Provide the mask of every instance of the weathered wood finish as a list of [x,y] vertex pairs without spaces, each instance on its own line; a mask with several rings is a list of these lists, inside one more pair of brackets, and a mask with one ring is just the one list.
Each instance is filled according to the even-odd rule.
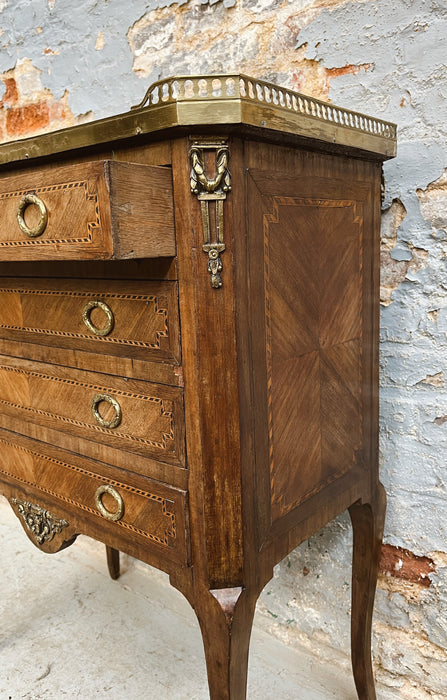
[[[165,570],[196,611],[204,640],[211,700],[244,700],[250,635],[256,601],[276,565],[292,549],[348,507],[354,530],[352,631],[353,669],[360,700],[375,698],[370,649],[371,619],[385,504],[377,474],[378,236],[381,164],[353,150],[347,155],[324,153],[320,144],[309,141],[309,149],[240,138],[222,128],[215,137],[230,148],[231,189],[223,203],[222,288],[213,288],[203,243],[203,210],[191,187],[190,136],[180,134],[170,143],[110,144],[116,161],[108,162],[112,151],[69,153],[63,163],[49,159],[2,176],[3,191],[27,189],[35,171],[41,173],[43,183],[67,180],[64,173],[95,173],[102,183],[110,223],[108,243],[55,255],[51,263],[18,254],[0,265],[0,487],[5,496],[34,503],[69,523],[50,541],[39,546],[45,551],[57,551],[85,533],[105,543],[110,576],[119,577],[119,550]],[[82,320],[82,308],[92,299],[102,300],[114,311],[114,328],[107,336],[92,335]],[[91,413],[93,395],[106,393],[121,403],[122,420],[116,428],[102,428]],[[103,517],[94,498],[97,487],[111,485],[124,501],[124,514],[116,523]],[[101,501],[108,512],[116,511],[116,498],[105,492]],[[206,151],[205,167],[213,176],[217,151]],[[105,322],[104,311],[95,308],[91,318],[99,329]],[[105,421],[113,419],[113,410],[104,401],[98,406]],[[103,256],[150,258],[163,254],[159,259],[103,261]],[[73,200],[64,213],[78,225],[84,213],[76,220]],[[159,240],[172,242],[163,249],[151,234],[158,229]],[[143,186],[141,182],[150,170],[155,178]]]

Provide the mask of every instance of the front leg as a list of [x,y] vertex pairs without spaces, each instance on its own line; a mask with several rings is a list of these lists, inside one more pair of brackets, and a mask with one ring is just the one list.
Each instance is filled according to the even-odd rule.
[[352,604],[351,623],[351,653],[353,672],[359,700],[376,700],[375,688],[371,656],[371,639],[373,610],[380,558],[386,506],[386,495],[383,487],[380,483],[376,493],[370,503],[355,503],[349,509],[353,530]]
[[232,588],[210,591],[210,597],[206,600],[202,600],[197,607],[196,611],[201,629],[205,651],[210,696],[210,700],[245,700],[248,668],[249,645],[256,602],[256,596],[251,595],[247,590],[240,588]]
[[[210,700],[246,700],[246,694],[249,648],[252,626],[258,592],[239,587],[211,590],[201,586],[186,590],[176,586],[186,596],[196,613],[201,630],[206,660]],[[171,583],[176,584],[171,576]]]

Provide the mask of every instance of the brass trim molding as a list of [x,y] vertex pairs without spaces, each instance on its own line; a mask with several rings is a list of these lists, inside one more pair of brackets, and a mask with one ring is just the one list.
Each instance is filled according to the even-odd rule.
[[53,132],[0,145],[0,164],[39,157],[79,148],[162,132],[170,132],[179,127],[225,126],[229,128],[248,127],[261,130],[268,139],[269,132],[288,134],[321,143],[325,143],[375,154],[381,161],[396,155],[396,124],[375,118],[319,100],[279,86],[241,74],[224,74],[219,75],[171,77],[157,82],[150,86],[141,102],[126,113]]
[[16,498],[11,498],[10,501],[22,518],[27,529],[31,534],[33,538],[38,545],[42,545],[52,540],[56,534],[60,534],[64,527],[68,527],[69,523],[65,519],[60,519],[55,516],[49,511],[27,501],[23,501]]

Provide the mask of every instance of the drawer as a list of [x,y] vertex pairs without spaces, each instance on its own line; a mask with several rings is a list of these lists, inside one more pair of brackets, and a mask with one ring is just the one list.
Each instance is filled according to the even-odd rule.
[[[57,514],[57,501],[66,514],[67,534],[90,534],[97,537],[99,532],[104,531],[118,538],[136,540],[145,545],[153,545],[167,557],[186,560],[186,495],[184,491],[144,478],[132,479],[131,475],[103,466],[103,474],[96,464],[62,451],[51,450],[48,454],[39,443],[0,430],[0,481],[9,484],[8,491],[13,494],[24,493],[25,497],[11,500],[26,529],[25,517],[32,521],[33,513],[27,505],[17,506],[30,502],[37,506],[43,501],[52,503],[51,509]],[[45,538],[40,538],[39,545],[45,544]]]
[[45,280],[3,278],[0,282],[0,338],[69,349],[81,350],[125,357],[179,364],[180,360],[177,285],[171,281],[140,282],[104,280]]
[[[19,433],[30,434],[32,425],[39,425],[39,431],[32,434],[43,441],[52,442],[54,438],[47,438],[45,428],[60,433],[58,444],[73,451],[108,461],[113,450],[124,451],[126,468],[135,469],[131,455],[137,455],[180,466],[185,464],[183,397],[182,389],[138,380],[131,380],[41,363],[33,363],[0,355],[0,415],[12,416],[16,420],[14,429]],[[122,466],[122,457],[118,466]]]
[[120,259],[171,256],[175,255],[175,244],[171,171],[167,168],[105,160],[52,168],[44,170],[29,169],[19,175],[2,178],[0,182],[0,260],[79,260]]

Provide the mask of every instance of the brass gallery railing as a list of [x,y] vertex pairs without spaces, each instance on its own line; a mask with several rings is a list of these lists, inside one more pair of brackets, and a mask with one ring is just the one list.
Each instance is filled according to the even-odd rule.
[[149,87],[143,99],[134,109],[178,102],[208,100],[245,100],[266,106],[271,105],[281,109],[319,119],[326,122],[390,139],[396,139],[396,126],[388,122],[329,104],[287,89],[278,87],[262,80],[256,80],[244,75],[217,75],[204,77],[189,76],[170,78],[156,82]]

